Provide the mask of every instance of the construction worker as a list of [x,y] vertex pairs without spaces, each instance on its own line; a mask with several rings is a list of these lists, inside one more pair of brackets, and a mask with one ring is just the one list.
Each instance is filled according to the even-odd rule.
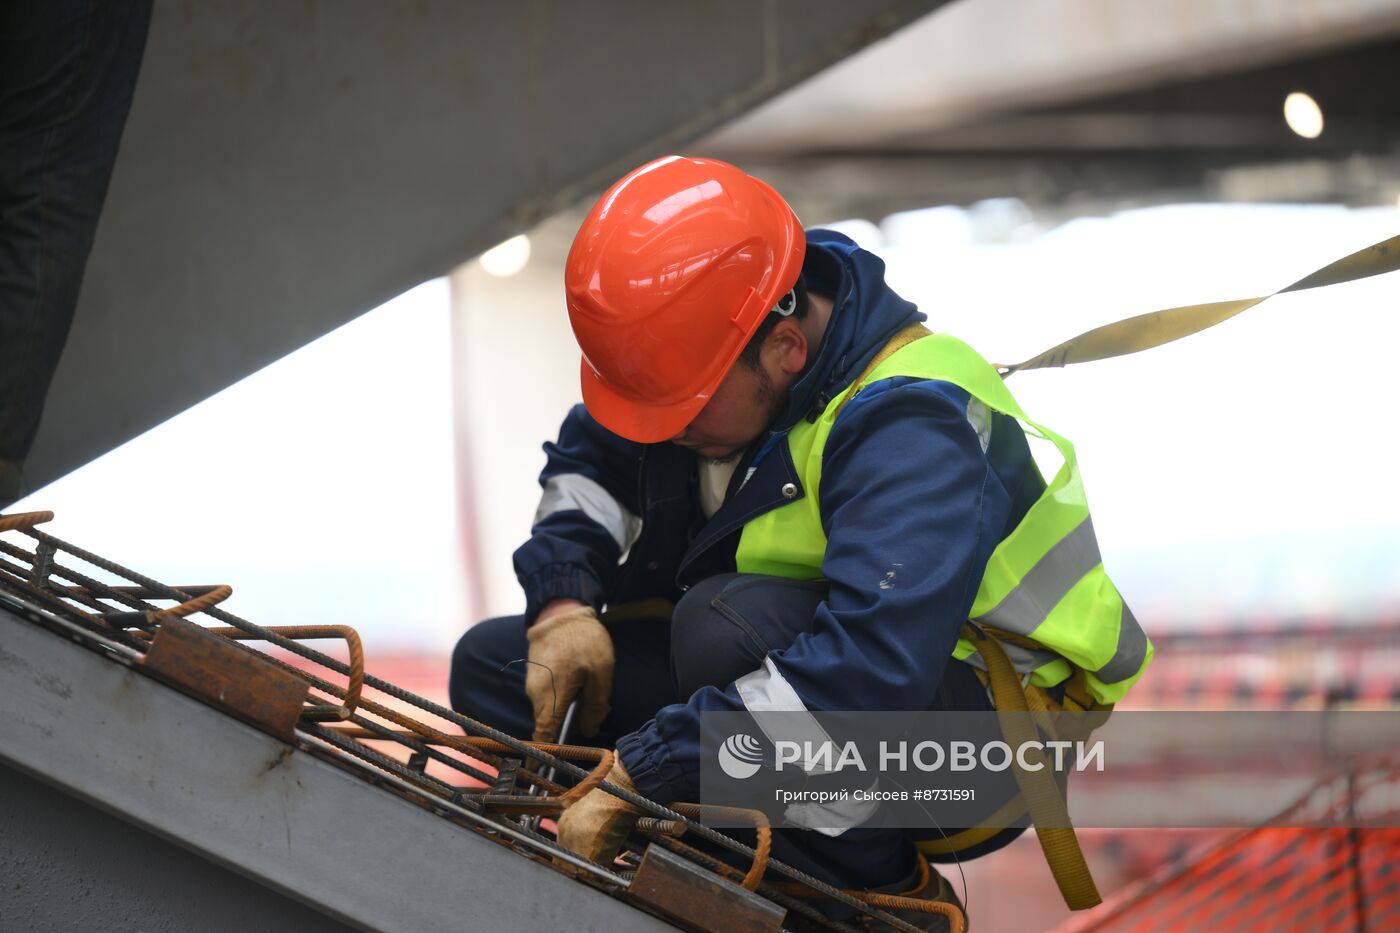
[[[960,638],[977,600],[996,584],[1012,590],[1031,581],[1024,562],[988,570],[989,558],[1043,498],[1047,488],[995,372],[963,345],[926,335],[919,310],[886,285],[882,261],[837,232],[804,229],[787,203],[767,184],[722,161],[668,157],[640,167],[614,184],[585,218],[569,254],[564,281],[570,321],[582,351],[582,397],[546,450],[544,492],[529,539],[513,558],[527,600],[524,615],[489,620],[467,631],[454,654],[451,689],[453,708],[522,737],[552,741],[569,700],[578,699],[580,733],[617,750],[609,781],[664,803],[699,799],[699,716],[707,711],[992,710],[973,647]],[[853,827],[843,832],[776,832],[774,855],[840,887],[907,892],[920,867],[909,833]],[[1078,536],[1031,521],[1042,553],[1064,540],[1093,550],[1077,576],[1111,620],[1080,637],[1097,652],[1091,683],[1125,689],[1146,662],[1145,640],[1100,571],[1085,506]],[[588,858],[609,860],[637,816],[621,799],[595,789],[562,814],[558,840]],[[1068,678],[1060,653],[1014,649],[1018,668]],[[1014,825],[956,853],[962,860],[995,850],[1023,831]],[[950,896],[936,871],[919,896]],[[968,375],[934,379],[946,367]]]
[[46,397],[66,342],[142,60],[152,9],[152,0],[93,3],[80,0],[46,0],[40,3],[0,3],[0,510],[29,492],[22,468],[37,435]]

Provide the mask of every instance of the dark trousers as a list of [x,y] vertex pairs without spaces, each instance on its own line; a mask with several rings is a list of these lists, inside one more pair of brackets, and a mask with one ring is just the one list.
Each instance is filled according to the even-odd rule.
[[[785,648],[811,627],[816,608],[826,595],[825,584],[754,575],[727,574],[713,577],[689,589],[669,619],[608,623],[616,654],[612,709],[592,743],[609,747],[650,720],[661,707],[685,700],[702,686],[724,687],[760,666],[768,652]],[[452,708],[518,737],[529,739],[533,726],[532,710],[524,691],[524,663],[528,648],[522,616],[494,618],[467,631],[454,651],[450,685]],[[856,828],[834,838],[803,829],[774,832],[774,857],[840,887],[879,888],[901,883],[915,871],[914,844],[902,830]],[[992,704],[971,667],[950,659],[933,708],[937,710],[988,710]],[[1013,827],[959,857],[968,858],[998,848],[1023,831]]]
[[37,430],[44,400],[65,343],[143,54],[152,0],[0,0],[0,460],[17,464],[27,456]]

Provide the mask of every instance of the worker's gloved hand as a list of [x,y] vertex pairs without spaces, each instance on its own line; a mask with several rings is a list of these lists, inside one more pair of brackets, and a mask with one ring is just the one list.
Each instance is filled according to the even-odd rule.
[[614,666],[614,652],[611,637],[591,607],[583,606],[539,620],[526,631],[529,644],[525,689],[533,707],[535,724],[533,737],[536,742],[556,742],[566,707],[576,696],[579,700],[578,715],[579,728],[585,736],[594,736],[608,712]]
[[[557,839],[561,846],[591,861],[609,864],[615,858],[640,813],[631,805],[601,788],[595,788],[564,810],[558,821]],[[636,789],[622,764],[621,758],[617,757],[604,780],[636,794]]]

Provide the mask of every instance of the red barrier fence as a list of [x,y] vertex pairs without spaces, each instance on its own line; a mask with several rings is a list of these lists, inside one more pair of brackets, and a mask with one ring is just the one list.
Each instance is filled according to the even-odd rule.
[[1400,829],[1394,828],[1400,813],[1400,768],[1391,763],[1322,784],[1294,809],[1312,816],[1323,812],[1334,829],[1258,828],[1237,832],[1204,850],[1185,857],[1107,900],[1102,906],[1061,926],[1057,933],[1167,933],[1171,931],[1328,931],[1400,931]]

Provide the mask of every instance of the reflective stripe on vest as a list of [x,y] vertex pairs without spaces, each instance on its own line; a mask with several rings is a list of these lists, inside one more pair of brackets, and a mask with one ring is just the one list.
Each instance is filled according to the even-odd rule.
[[[832,400],[815,422],[800,421],[788,434],[787,442],[805,491],[804,497],[763,514],[745,525],[736,554],[737,570],[800,579],[819,579],[827,542],[821,521],[818,498],[825,442],[847,397],[869,383],[901,375],[952,383],[989,408],[1016,418],[1028,434],[1051,442],[1060,454],[1064,464],[1014,530],[992,552],[970,613],[974,621],[1037,643],[1038,649],[1009,642],[1004,645],[1018,671],[1040,686],[1052,686],[1070,677],[1074,666],[1086,671],[1086,689],[1101,703],[1115,703],[1141,675],[1153,652],[1152,645],[1103,569],[1072,444],[1064,438],[1028,418],[995,369],[966,344],[946,335],[929,335],[900,347],[863,379]],[[972,643],[960,637],[953,653],[954,658],[985,668]]]

